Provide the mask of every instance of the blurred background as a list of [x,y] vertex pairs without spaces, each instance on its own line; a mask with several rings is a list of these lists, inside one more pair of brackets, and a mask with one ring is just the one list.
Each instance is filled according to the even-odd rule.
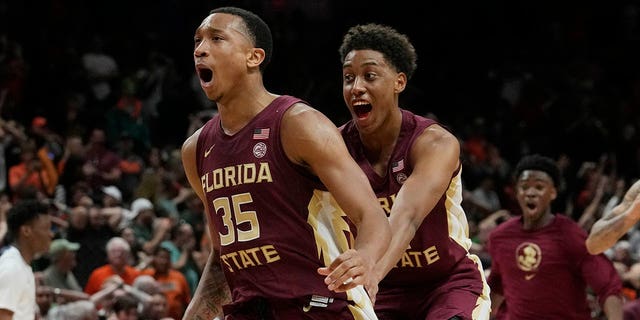
[[[640,121],[640,86],[638,50],[640,41],[640,5],[633,1],[582,3],[550,3],[535,1],[431,2],[419,4],[408,0],[376,4],[366,1],[299,0],[247,1],[154,1],[0,0],[0,117],[29,127],[40,117],[48,129],[65,137],[71,134],[87,139],[93,127],[106,128],[106,142],[115,147],[123,135],[132,138],[136,152],[145,153],[153,146],[179,146],[190,132],[215,112],[215,106],[201,93],[192,64],[193,32],[211,8],[229,4],[250,9],[262,16],[272,28],[276,48],[273,60],[265,75],[267,87],[273,92],[301,96],[340,125],[349,118],[341,97],[341,70],[337,51],[343,32],[356,23],[374,22],[390,24],[409,36],[418,51],[418,70],[402,97],[402,107],[435,118],[451,128],[464,143],[467,161],[485,161],[488,153],[497,152],[506,162],[515,163],[522,155],[535,152],[569,159],[576,172],[584,162],[604,164],[604,168],[629,179],[640,173],[639,125]],[[483,177],[466,174],[467,187],[474,189]]]
[[27,122],[37,115],[46,116],[52,128],[61,131],[70,129],[66,118],[71,107],[92,123],[103,121],[105,112],[125,93],[142,99],[142,116],[151,129],[150,139],[155,142],[180,144],[189,125],[189,115],[211,107],[195,82],[192,62],[193,32],[211,8],[222,5],[234,5],[252,9],[271,25],[275,43],[274,59],[266,74],[267,87],[275,92],[301,96],[340,124],[349,117],[342,101],[339,57],[337,51],[343,33],[353,24],[365,22],[388,23],[409,36],[418,51],[418,69],[403,97],[403,107],[422,114],[433,114],[463,137],[483,135],[503,151],[504,156],[512,160],[532,151],[555,154],[564,152],[581,159],[597,159],[604,151],[619,154],[620,169],[631,174],[638,174],[637,137],[640,91],[638,74],[639,8],[638,1],[596,2],[585,3],[532,1],[432,2],[419,3],[411,1],[396,1],[377,4],[363,0],[183,1],[159,0],[152,1],[0,0],[0,81],[3,94],[1,116]]

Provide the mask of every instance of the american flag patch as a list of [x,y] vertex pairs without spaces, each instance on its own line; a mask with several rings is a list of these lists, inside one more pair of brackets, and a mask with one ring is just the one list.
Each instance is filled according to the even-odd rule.
[[255,140],[264,140],[269,138],[270,128],[263,128],[261,129],[254,129],[253,138]]
[[392,172],[395,173],[400,171],[404,169],[404,161],[403,159],[397,162],[394,162],[392,165]]

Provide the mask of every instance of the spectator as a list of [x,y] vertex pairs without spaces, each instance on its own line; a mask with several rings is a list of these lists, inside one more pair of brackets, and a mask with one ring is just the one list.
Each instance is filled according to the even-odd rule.
[[82,167],[85,161],[85,152],[81,136],[67,136],[65,147],[62,155],[60,159],[57,163],[57,168],[59,176],[59,183],[64,187],[66,192],[70,193],[71,189],[76,183],[85,179],[82,169]]
[[159,244],[170,236],[171,221],[167,218],[155,219],[157,218],[155,213],[153,204],[147,199],[143,198],[134,199],[130,209],[134,220],[132,226],[136,239],[140,244],[144,252],[151,255]]
[[83,258],[79,260],[74,272],[80,285],[84,288],[91,272],[95,269],[107,263],[106,256],[107,256],[106,245],[109,240],[118,235],[117,229],[118,225],[109,224],[106,216],[102,214],[101,208],[96,206],[78,206],[71,209],[70,222],[67,232],[67,238],[69,241],[79,243],[80,247],[76,254]]
[[155,249],[151,268],[143,270],[142,274],[150,275],[159,283],[162,293],[167,297],[168,315],[175,319],[181,319],[191,299],[191,292],[184,275],[180,272],[172,268],[171,264],[170,251],[166,246],[162,245]]
[[110,239],[106,246],[108,263],[94,270],[91,274],[84,289],[86,293],[91,295],[101,290],[102,286],[106,280],[112,276],[117,275],[122,279],[125,284],[131,285],[140,272],[129,264],[130,247],[126,241],[120,237],[115,237]]
[[122,175],[119,184],[118,184],[123,192],[123,201],[129,204],[132,200],[134,191],[138,186],[140,182],[142,173],[145,167],[145,163],[139,152],[134,149],[134,142],[128,134],[123,133],[117,143],[116,147],[118,155],[121,159],[119,164]]
[[126,218],[131,213],[127,209],[123,207],[123,197],[122,193],[118,187],[111,185],[109,186],[101,187],[103,193],[101,213],[108,221],[108,225],[112,226],[115,231],[127,225]]
[[96,197],[101,194],[99,189],[103,186],[108,185],[116,185],[122,175],[119,167],[120,159],[116,153],[109,148],[106,139],[104,130],[99,128],[94,128],[91,133],[90,139],[86,147],[85,162],[83,166],[83,172],[92,189],[92,196]]
[[192,296],[197,287],[200,277],[202,271],[199,267],[197,262],[207,258],[202,252],[195,250],[195,247],[198,241],[194,234],[194,231],[191,225],[185,222],[174,226],[171,231],[171,239],[162,242],[161,246],[169,250],[173,269],[180,271],[185,277],[189,285]]
[[36,147],[33,141],[30,141],[21,145],[21,162],[9,168],[9,185],[14,195],[14,200],[18,199],[33,198],[38,193],[47,196],[53,195],[53,189],[55,188],[54,181],[58,181],[49,177],[49,172],[44,168],[42,160],[38,156],[36,152]]
[[49,311],[54,304],[54,294],[51,289],[51,288],[45,285],[42,278],[44,277],[41,272],[34,273],[36,281],[36,297],[37,311],[36,320],[45,320]]
[[151,261],[152,258],[148,255],[142,250],[141,245],[136,239],[134,231],[132,227],[126,226],[120,231],[120,236],[128,242],[130,246],[131,250],[131,265],[135,266],[136,268],[141,270],[147,267]]
[[129,77],[122,80],[122,86],[121,95],[118,100],[106,113],[106,132],[109,143],[115,145],[123,137],[127,137],[132,144],[132,150],[139,151],[147,150],[150,146],[149,127],[146,120],[143,116],[143,101],[136,96],[136,84],[134,80]]
[[106,320],[138,320],[138,307],[139,303],[137,299],[129,295],[121,295],[114,298],[114,302],[112,306],[112,312]]
[[76,257],[76,253],[80,247],[80,244],[71,242],[66,239],[65,238],[52,240],[49,250],[49,258],[51,263],[44,271],[44,284],[50,287],[64,289],[73,290],[82,292],[82,288],[79,284],[75,276],[72,271],[77,264]]
[[85,300],[78,301],[72,302],[66,304],[58,305],[51,309],[48,316],[48,320],[99,320],[98,313],[96,308],[92,301]]

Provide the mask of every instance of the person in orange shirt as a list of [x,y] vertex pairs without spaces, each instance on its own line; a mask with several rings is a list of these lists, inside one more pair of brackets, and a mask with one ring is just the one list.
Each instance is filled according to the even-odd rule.
[[14,199],[21,198],[33,193],[40,192],[45,195],[50,196],[58,179],[53,179],[49,176],[49,172],[45,168],[41,159],[37,156],[35,144],[31,141],[24,143],[21,147],[21,162],[9,168],[9,186],[14,195]]
[[167,299],[169,317],[176,319],[182,319],[184,313],[191,299],[190,289],[184,275],[180,272],[171,268],[170,249],[161,244],[155,250],[151,268],[143,270],[142,274],[152,276],[160,285],[161,290],[165,295]]
[[84,292],[91,295],[101,290],[103,283],[113,275],[117,275],[122,279],[125,284],[132,285],[136,277],[140,275],[140,270],[136,269],[129,264],[130,247],[127,241],[120,237],[114,237],[108,241],[106,246],[108,263],[93,270],[84,288]]

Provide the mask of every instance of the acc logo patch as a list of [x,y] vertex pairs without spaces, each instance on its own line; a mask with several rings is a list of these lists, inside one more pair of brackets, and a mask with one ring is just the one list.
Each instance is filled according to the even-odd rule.
[[267,151],[267,147],[265,143],[261,142],[260,142],[253,146],[253,153],[256,158],[260,158],[264,157]]
[[404,173],[400,173],[396,175],[396,180],[399,184],[403,184],[407,179],[408,178],[406,174]]

